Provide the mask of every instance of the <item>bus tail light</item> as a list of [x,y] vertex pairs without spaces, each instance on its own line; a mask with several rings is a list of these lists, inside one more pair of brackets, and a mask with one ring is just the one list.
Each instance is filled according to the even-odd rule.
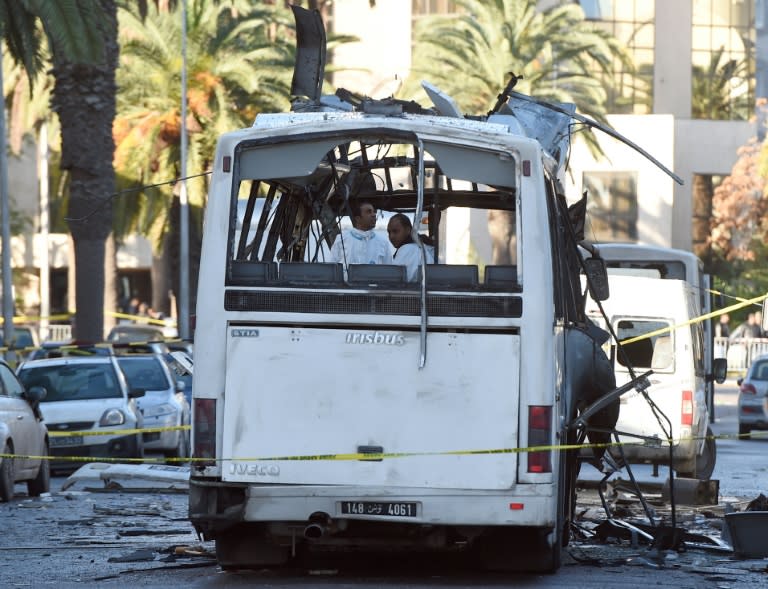
[[683,390],[682,394],[681,415],[681,424],[684,426],[689,426],[693,425],[693,395],[692,391]]
[[216,399],[194,399],[193,418],[193,430],[194,434],[193,438],[194,442],[192,466],[211,466],[215,465],[216,453]]
[[551,437],[552,425],[552,406],[529,406],[528,433],[528,447],[547,447],[547,450],[528,451],[528,472],[533,473],[547,473],[552,472],[552,461],[551,457],[552,451],[550,448],[552,441]]

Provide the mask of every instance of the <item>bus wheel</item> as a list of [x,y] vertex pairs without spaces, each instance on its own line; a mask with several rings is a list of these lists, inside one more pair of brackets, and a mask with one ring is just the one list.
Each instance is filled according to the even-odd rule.
[[220,533],[215,540],[216,557],[223,570],[247,569],[258,568],[268,566],[279,566],[285,564],[289,558],[289,551],[288,547],[279,546],[270,539],[263,525],[257,524],[241,524]]

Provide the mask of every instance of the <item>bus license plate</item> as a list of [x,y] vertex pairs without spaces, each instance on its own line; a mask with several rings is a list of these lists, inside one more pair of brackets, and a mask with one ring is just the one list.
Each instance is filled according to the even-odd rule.
[[417,503],[413,502],[379,502],[357,501],[343,501],[341,504],[341,513],[347,515],[385,516],[386,517],[417,517]]

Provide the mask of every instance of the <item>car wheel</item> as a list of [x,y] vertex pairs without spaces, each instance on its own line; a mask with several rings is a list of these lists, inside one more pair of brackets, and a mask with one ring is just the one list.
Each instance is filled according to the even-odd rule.
[[751,430],[750,426],[745,424],[739,423],[739,437],[742,439],[750,439],[751,435],[750,434]]
[[[15,479],[14,466],[14,459],[4,456],[0,465],[0,501],[7,502],[13,498],[14,494]],[[8,443],[5,443],[3,451],[3,455],[8,455],[14,452]]]
[[37,476],[34,479],[27,482],[28,495],[31,497],[37,497],[44,493],[50,492],[50,462],[48,459],[48,445],[46,444],[44,448],[44,457],[41,461]]

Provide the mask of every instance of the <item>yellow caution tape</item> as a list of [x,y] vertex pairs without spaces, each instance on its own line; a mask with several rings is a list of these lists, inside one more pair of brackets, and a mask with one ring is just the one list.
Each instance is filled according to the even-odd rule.
[[658,335],[676,330],[676,329],[688,326],[692,324],[707,320],[759,302],[768,298],[768,293],[751,299],[745,299],[738,303],[691,319],[682,323],[650,332],[637,336],[623,340],[620,343],[624,345],[628,344]]
[[[232,461],[246,462],[251,461],[368,461],[383,459],[430,456],[516,454],[532,452],[576,450],[622,446],[643,446],[646,442],[615,442],[551,445],[516,448],[422,452],[364,453],[349,453],[314,455],[271,456],[265,457],[233,457],[215,459],[219,462]],[[213,458],[154,458],[130,458],[67,456],[37,456],[0,453],[0,458],[40,459],[62,461],[103,462],[212,462]],[[768,437],[768,432],[755,432],[750,434],[724,434],[709,436],[683,438],[674,442],[696,440],[719,440]],[[190,426],[177,426],[173,428],[159,428],[139,430],[122,430],[148,432],[157,429],[188,429]],[[666,444],[667,440],[659,438],[659,443]]]
[[95,430],[73,431],[48,431],[49,437],[70,437],[79,436],[83,437],[92,436],[117,435],[128,435],[142,433],[155,433],[169,431],[186,431],[191,429],[191,425],[182,425],[180,426],[169,426],[150,428],[142,428],[111,430]]
[[[65,314],[60,314],[48,316],[29,316],[25,315],[21,316],[14,316],[12,320],[13,324],[38,323],[44,320],[53,321],[62,321],[70,319],[73,315],[73,313],[63,313]],[[4,325],[4,318],[0,317],[0,325]]]
[[171,318],[163,319],[157,319],[142,315],[136,315],[119,312],[105,312],[105,314],[115,318],[132,320],[138,324],[153,324],[168,327],[176,327],[177,323],[175,319]]

